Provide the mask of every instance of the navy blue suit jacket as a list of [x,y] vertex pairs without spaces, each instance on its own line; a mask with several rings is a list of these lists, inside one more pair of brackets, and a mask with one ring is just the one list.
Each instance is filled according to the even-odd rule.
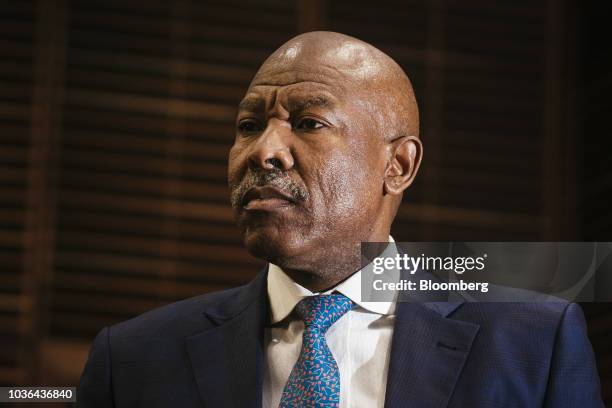
[[[438,408],[443,407],[603,407],[592,347],[587,338],[584,317],[578,305],[564,302],[544,303],[491,303],[432,302],[428,303],[398,303],[390,359],[385,403],[386,407]],[[267,266],[250,284],[234,289],[195,297],[157,309],[125,322],[103,329],[95,339],[77,392],[77,407],[261,407],[264,327],[269,318],[266,289]]]

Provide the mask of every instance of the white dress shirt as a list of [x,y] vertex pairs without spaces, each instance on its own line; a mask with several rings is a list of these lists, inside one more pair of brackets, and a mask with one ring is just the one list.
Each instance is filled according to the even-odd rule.
[[[326,341],[338,365],[340,376],[340,408],[364,407],[383,407],[384,403],[390,350],[395,316],[395,302],[361,302],[361,270],[349,278],[325,293],[339,292],[351,299],[355,306],[330,327],[326,335]],[[271,324],[265,331],[265,361],[263,391],[263,408],[277,408],[291,371],[300,354],[304,324],[292,311],[296,305],[302,298],[316,294],[296,283],[278,266],[269,264],[267,287],[270,304]]]

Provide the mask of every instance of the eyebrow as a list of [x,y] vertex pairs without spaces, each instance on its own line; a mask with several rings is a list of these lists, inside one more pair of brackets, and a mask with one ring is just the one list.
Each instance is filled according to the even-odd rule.
[[290,111],[303,111],[312,108],[327,108],[329,109],[335,107],[335,101],[327,96],[323,95],[311,95],[304,98],[289,98],[288,103],[288,107]]
[[[287,102],[289,111],[296,112],[318,107],[321,108],[326,108],[330,109],[336,106],[335,101],[330,97],[323,95],[310,95],[306,97],[289,97]],[[265,100],[260,98],[246,98],[241,101],[238,106],[239,110],[242,111],[255,112],[264,110],[265,104]]]
[[242,100],[239,104],[238,106],[239,110],[250,111],[254,112],[257,111],[262,110],[265,105],[265,101],[262,99],[258,98],[254,98],[250,97],[252,98],[247,98]]

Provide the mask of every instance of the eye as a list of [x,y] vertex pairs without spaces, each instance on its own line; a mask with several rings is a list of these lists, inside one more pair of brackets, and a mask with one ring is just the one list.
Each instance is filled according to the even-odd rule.
[[309,130],[317,130],[322,128],[326,126],[321,122],[311,118],[303,118],[297,122],[296,129]]
[[238,125],[238,131],[242,133],[251,133],[258,132],[262,130],[262,128],[260,124],[253,120],[242,120]]

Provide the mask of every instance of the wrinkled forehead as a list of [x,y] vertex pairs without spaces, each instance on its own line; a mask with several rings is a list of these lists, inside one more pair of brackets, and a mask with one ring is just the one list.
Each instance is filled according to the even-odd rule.
[[246,94],[253,93],[282,92],[298,93],[324,91],[333,95],[338,98],[343,98],[351,89],[353,84],[349,81],[340,73],[332,67],[325,64],[305,64],[299,61],[279,61],[277,62],[272,61],[265,63],[253,79]]
[[355,98],[354,92],[356,88],[353,84],[332,68],[325,65],[318,65],[314,66],[293,63],[291,64],[270,64],[260,70],[253,80],[239,106],[240,110],[258,111],[270,109],[275,103],[279,103],[287,109],[292,110],[306,109],[310,107],[333,108],[342,105],[347,101]]
[[268,111],[276,104],[280,104],[285,109],[290,112],[308,110],[306,109],[318,108],[331,110],[343,104],[342,90],[320,82],[314,81],[298,81],[296,82],[278,84],[277,82],[273,83],[262,83],[252,86],[239,104],[239,111],[245,111],[261,113]]

